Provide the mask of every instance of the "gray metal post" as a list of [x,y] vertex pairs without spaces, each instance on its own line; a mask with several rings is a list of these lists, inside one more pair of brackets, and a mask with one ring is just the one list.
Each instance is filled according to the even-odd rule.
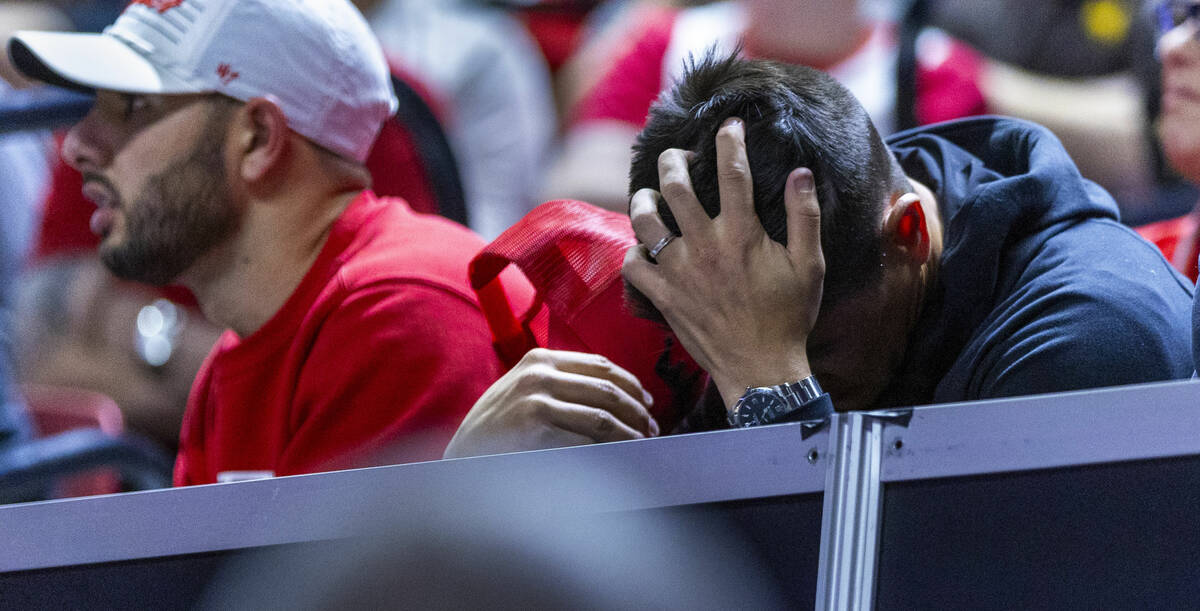
[[827,473],[821,536],[816,608],[843,610],[872,608],[882,500],[880,482],[884,421],[869,413],[836,414],[831,425],[830,444],[831,461]]

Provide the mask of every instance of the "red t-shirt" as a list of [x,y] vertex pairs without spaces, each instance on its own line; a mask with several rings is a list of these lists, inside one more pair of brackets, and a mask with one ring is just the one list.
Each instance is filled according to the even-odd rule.
[[[577,124],[597,120],[616,120],[640,127],[644,125],[649,109],[661,91],[670,85],[670,76],[678,72],[671,64],[680,59],[671,55],[670,51],[680,33],[682,15],[704,11],[712,13],[691,24],[715,28],[711,33],[712,41],[724,38],[738,39],[739,19],[725,20],[738,13],[723,10],[719,4],[699,8],[649,7],[638,14],[636,30],[616,54],[605,73],[581,100],[572,113],[572,122]],[[945,36],[933,38],[934,44],[918,46],[916,85],[918,97],[915,109],[918,123],[927,124],[985,113],[986,105],[979,83],[983,62],[975,50]],[[886,40],[894,59],[897,48],[889,24],[879,24],[873,36],[880,39],[867,41],[859,51],[838,65],[818,67],[840,79],[839,70],[857,71],[879,59],[864,47]],[[701,46],[690,50],[698,56],[706,50]],[[872,105],[860,99],[870,112]],[[854,86],[844,82],[853,92]]]
[[1135,228],[1142,237],[1155,244],[1172,266],[1195,282],[1198,275],[1198,257],[1200,257],[1200,207],[1185,216],[1168,219]]
[[[228,331],[214,347],[198,375],[187,406],[175,472],[175,485],[203,484],[260,475],[286,475],[375,464],[439,458],[459,422],[483,391],[503,373],[486,324],[467,279],[467,262],[484,244],[473,232],[439,217],[414,213],[402,200],[377,198],[372,192],[363,192],[334,224],[324,249],[284,306],[260,330],[243,339]],[[530,286],[511,276],[507,294],[526,303],[533,297]]]

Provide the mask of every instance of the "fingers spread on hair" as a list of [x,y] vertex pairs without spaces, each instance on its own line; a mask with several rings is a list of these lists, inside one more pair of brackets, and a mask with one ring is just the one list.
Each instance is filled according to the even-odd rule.
[[784,199],[788,226],[788,250],[794,254],[809,253],[815,248],[820,253],[820,230],[821,214],[813,174],[806,168],[797,168],[790,173]]
[[[647,247],[639,244],[631,247],[626,253],[622,268],[623,277],[646,296],[660,312],[666,314],[670,309],[670,302],[671,288],[667,280],[663,277],[661,267],[649,259]],[[675,248],[676,244],[670,247]]]
[[657,203],[660,197],[659,193],[651,189],[640,189],[630,200],[630,213],[631,223],[638,241],[647,248],[652,247],[660,240],[671,233],[658,213]]
[[693,239],[705,242],[704,237],[712,231],[712,223],[695,195],[688,168],[687,153],[680,149],[667,149],[659,156],[658,167],[661,193],[676,220],[683,236],[694,236]]
[[752,235],[763,230],[754,211],[753,188],[746,147],[744,123],[739,118],[730,117],[717,132],[716,141],[717,165],[720,205],[720,213],[717,218],[718,222],[729,223],[739,235]]

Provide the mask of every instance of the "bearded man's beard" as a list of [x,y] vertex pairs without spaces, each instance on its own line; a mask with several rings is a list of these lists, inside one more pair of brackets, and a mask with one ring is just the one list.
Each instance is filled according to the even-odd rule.
[[128,207],[118,200],[118,207],[125,215],[124,240],[120,243],[100,246],[100,259],[117,277],[158,286],[172,283],[203,255],[229,237],[236,228],[239,218],[232,204],[224,166],[223,148],[226,120],[225,114],[215,110],[210,114],[198,143],[191,154],[150,178],[132,207]]

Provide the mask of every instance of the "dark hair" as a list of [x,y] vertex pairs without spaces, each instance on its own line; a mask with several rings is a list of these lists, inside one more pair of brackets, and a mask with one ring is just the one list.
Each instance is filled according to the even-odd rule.
[[[826,267],[823,307],[877,280],[881,269],[880,214],[890,193],[910,190],[907,180],[860,104],[842,85],[824,73],[803,66],[720,55],[713,48],[698,61],[691,57],[681,79],[652,105],[646,125],[634,144],[629,187],[631,194],[642,188],[659,189],[657,159],[664,150],[677,147],[697,153],[689,165],[694,192],[710,217],[719,213],[715,134],[729,116],[744,120],[756,211],[770,238],[786,245],[786,213],[783,200],[787,176],[796,167],[807,167],[813,172],[821,210],[821,238]],[[641,294],[632,289],[629,294],[638,313],[661,319]],[[659,202],[659,211],[668,227],[679,234],[678,227],[665,202]]]

